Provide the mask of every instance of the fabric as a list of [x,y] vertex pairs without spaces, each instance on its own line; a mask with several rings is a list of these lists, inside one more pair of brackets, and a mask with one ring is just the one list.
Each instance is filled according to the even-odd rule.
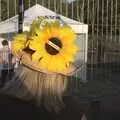
[[81,120],[81,118],[83,114],[80,110],[79,111],[75,105],[75,102],[70,99],[69,97],[64,99],[64,101],[66,104],[66,108],[65,108],[58,114],[57,114],[53,112],[49,112],[47,111],[43,108],[39,108],[27,101],[23,101],[19,99],[17,99],[13,97],[9,96],[5,94],[1,93],[0,96],[0,116],[2,120],[9,120],[7,119],[14,120],[45,120],[49,119],[54,120]]

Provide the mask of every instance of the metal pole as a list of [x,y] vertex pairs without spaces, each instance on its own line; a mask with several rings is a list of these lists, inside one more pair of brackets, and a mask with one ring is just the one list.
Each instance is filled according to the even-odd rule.
[[18,14],[18,33],[22,33],[23,31],[23,26],[24,12],[24,0],[19,0],[19,4],[18,7],[19,5]]
[[1,0],[0,1],[0,22],[1,20],[1,14],[2,12],[1,5],[2,7],[1,3],[2,5]]

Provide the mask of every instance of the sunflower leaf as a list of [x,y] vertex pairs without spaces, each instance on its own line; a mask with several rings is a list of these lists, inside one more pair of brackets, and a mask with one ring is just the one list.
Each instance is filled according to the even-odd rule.
[[29,35],[31,35],[31,36],[36,34],[36,30],[40,29],[40,25],[44,23],[45,25],[46,22],[43,17],[39,17],[41,16],[38,17],[34,20],[33,21],[31,25]]

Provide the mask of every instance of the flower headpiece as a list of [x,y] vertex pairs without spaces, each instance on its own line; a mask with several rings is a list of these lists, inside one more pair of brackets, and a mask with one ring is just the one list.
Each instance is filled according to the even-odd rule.
[[[75,61],[74,60],[75,55],[78,49],[74,42],[76,38],[76,36],[73,30],[66,24],[61,25],[59,21],[56,20],[56,21],[47,22],[47,21],[40,17],[39,17],[33,21],[31,25],[30,31],[27,33],[25,33],[15,36],[13,41],[12,44],[12,51],[14,55],[21,56],[21,54],[23,54],[22,59],[23,60],[21,60],[24,65],[29,66],[29,67],[39,71],[45,71],[61,73],[67,73],[68,69],[70,70],[71,66],[71,62]],[[73,71],[71,68],[71,72]]]

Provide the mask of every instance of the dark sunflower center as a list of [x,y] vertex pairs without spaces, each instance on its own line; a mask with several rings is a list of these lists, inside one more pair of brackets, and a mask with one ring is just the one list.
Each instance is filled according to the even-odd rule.
[[52,39],[51,37],[45,45],[45,48],[48,53],[52,55],[54,55],[58,54],[61,48],[62,48],[62,44],[60,40],[58,38],[54,37],[52,37]]

